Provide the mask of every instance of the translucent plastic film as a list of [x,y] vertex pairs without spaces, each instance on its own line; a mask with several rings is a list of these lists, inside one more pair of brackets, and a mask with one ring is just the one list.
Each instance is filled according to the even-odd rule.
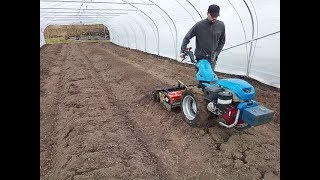
[[[170,58],[174,60],[180,60],[179,56],[182,40],[191,27],[199,21],[207,18],[207,12],[209,5],[216,4],[220,6],[220,15],[218,19],[224,22],[226,34],[226,42],[217,62],[216,71],[221,72],[248,76],[269,85],[280,88],[280,0],[270,0],[266,1],[258,0],[159,0],[89,0],[84,1],[76,0],[40,0],[40,48],[45,42],[43,34],[44,30],[48,25],[55,24],[103,24],[108,28],[110,35],[110,41],[118,45]],[[195,38],[192,38],[188,46],[195,48]],[[190,58],[183,62],[190,63]]]

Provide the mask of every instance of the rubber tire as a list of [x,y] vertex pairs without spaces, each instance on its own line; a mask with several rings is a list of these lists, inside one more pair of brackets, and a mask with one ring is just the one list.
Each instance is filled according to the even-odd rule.
[[156,102],[160,102],[159,93],[160,90],[156,90],[152,92],[153,100]]
[[[204,128],[202,127],[207,127],[209,122],[209,118],[211,114],[212,113],[208,111],[207,106],[208,102],[204,98],[204,94],[201,89],[193,87],[194,88],[189,88],[184,91],[182,95],[181,101],[181,105],[180,105],[183,118],[191,127],[199,127]],[[183,109],[183,99],[188,95],[190,95],[195,99],[197,108],[196,117],[191,122],[185,115]]]

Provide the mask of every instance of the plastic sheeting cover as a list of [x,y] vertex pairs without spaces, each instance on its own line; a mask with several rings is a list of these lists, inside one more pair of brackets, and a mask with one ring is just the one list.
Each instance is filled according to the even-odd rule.
[[[225,23],[226,31],[226,42],[217,62],[216,71],[221,72],[248,76],[269,85],[280,88],[280,0],[270,0],[266,1],[260,0],[203,0],[199,1],[195,0],[83,0],[40,0],[40,48],[45,42],[43,34],[44,30],[48,25],[55,24],[103,24],[108,28],[110,35],[110,40],[115,44],[174,59],[175,60],[180,60],[179,53],[182,41],[185,35],[192,26],[197,22],[207,17],[207,10],[209,5],[216,4],[220,6],[220,17],[217,18]],[[188,46],[195,48],[195,38],[192,38]],[[191,63],[189,59],[183,63]]]

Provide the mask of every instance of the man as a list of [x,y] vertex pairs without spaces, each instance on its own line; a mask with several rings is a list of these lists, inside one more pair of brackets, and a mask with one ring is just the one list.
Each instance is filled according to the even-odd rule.
[[207,19],[202,20],[196,23],[189,31],[185,36],[182,43],[181,48],[181,52],[180,57],[184,59],[186,54],[184,52],[187,46],[190,41],[190,39],[196,36],[196,48],[194,54],[197,60],[203,59],[207,59],[211,65],[213,71],[214,70],[216,62],[221,51],[225,43],[225,26],[223,22],[216,19],[219,15],[220,7],[214,4],[209,6],[207,14]]

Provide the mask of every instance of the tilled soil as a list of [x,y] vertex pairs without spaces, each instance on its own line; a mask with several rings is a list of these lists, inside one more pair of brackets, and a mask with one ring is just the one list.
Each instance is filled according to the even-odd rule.
[[[275,111],[274,121],[268,124],[252,128],[241,132],[234,129],[228,129],[221,126],[210,127],[208,132],[198,128],[192,128],[184,122],[179,109],[172,111],[166,111],[160,104],[152,100],[151,93],[155,88],[173,86],[179,80],[187,84],[195,84],[195,68],[189,64],[182,64],[172,60],[120,47],[111,43],[75,43],[67,44],[46,45],[41,48],[40,55],[40,97],[41,101],[40,118],[40,173],[41,179],[146,179],[217,179],[226,180],[235,179],[239,180],[258,179],[280,179],[280,91],[252,80],[247,80],[254,85],[256,90],[256,101],[265,106]],[[219,78],[232,77],[229,75],[218,73]]]

